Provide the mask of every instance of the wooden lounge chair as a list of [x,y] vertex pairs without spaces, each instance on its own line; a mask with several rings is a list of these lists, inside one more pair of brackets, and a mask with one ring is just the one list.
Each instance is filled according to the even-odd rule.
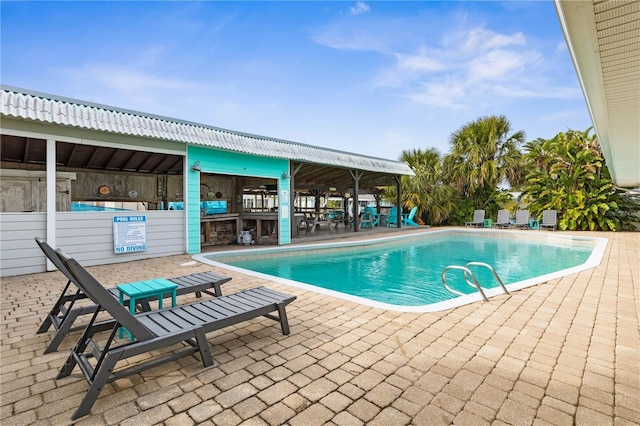
[[[97,307],[95,304],[75,303],[88,297],[78,287],[74,292],[71,280],[68,280],[66,285],[58,299],[36,333],[40,334],[45,332],[53,325],[57,332],[43,353],[55,352],[68,333],[82,329],[83,326],[72,327],[78,317],[88,314],[93,314]],[[213,296],[222,296],[221,285],[231,280],[231,278],[211,272],[203,272],[169,279],[173,283],[177,284],[176,295],[183,295],[194,292],[198,298],[203,293]],[[41,239],[36,236],[35,241],[47,257],[63,274],[68,275],[64,270],[64,266],[56,255],[54,249]],[[117,300],[119,293],[116,287],[106,289]],[[150,310],[147,301],[142,306],[142,310]]]
[[543,212],[542,221],[539,226],[539,230],[545,227],[551,228],[555,231],[557,228],[557,211],[555,210],[544,210]]
[[514,228],[520,228],[529,229],[530,224],[529,223],[530,216],[528,210],[518,210],[516,213],[516,219],[514,224],[513,225]]
[[470,227],[484,227],[485,210],[479,210],[481,209],[477,210],[474,210],[474,213],[473,218],[471,222],[467,222],[466,221],[465,226]]
[[[270,290],[265,287],[257,287],[199,302],[153,311],[147,311],[134,315],[116,299],[87,271],[75,260],[56,250],[58,256],[70,274],[70,279],[97,305],[111,316],[113,320],[96,323],[97,309],[58,375],[57,379],[69,376],[77,364],[90,386],[80,404],[72,416],[73,420],[88,414],[104,386],[108,383],[175,359],[199,352],[205,368],[214,364],[205,334],[209,332],[263,316],[280,322],[282,333],[287,336],[290,332],[285,307],[297,297]],[[119,342],[116,338],[118,330],[121,326],[126,328],[134,341]],[[96,333],[111,329],[107,339],[97,340]],[[125,365],[118,369],[117,363],[125,360]],[[174,347],[182,342],[184,346],[180,350]],[[149,357],[140,357],[143,353]]]
[[508,228],[510,225],[510,214],[509,210],[499,210],[497,214],[497,219],[493,226],[496,228]]

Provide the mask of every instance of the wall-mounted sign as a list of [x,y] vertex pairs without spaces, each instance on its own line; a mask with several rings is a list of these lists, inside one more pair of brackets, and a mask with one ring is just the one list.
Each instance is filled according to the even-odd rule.
[[114,216],[113,221],[114,251],[117,254],[129,253],[143,251],[147,250],[146,231],[146,216],[142,215],[138,216]]

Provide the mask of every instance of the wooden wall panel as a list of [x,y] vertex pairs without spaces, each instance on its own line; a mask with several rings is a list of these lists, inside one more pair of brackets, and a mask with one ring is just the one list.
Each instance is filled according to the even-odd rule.
[[[41,178],[33,177],[23,177],[3,176],[0,180],[0,212],[46,212],[46,180]],[[70,179],[57,179],[56,184],[56,211],[70,211],[71,207],[71,197],[69,192],[71,185]]]
[[[72,183],[72,199],[75,201],[130,201],[159,202],[157,175],[141,174],[123,174],[92,172],[85,172],[83,173],[77,173],[77,180]],[[104,185],[108,186],[111,193],[107,196],[102,196],[98,193],[98,189]],[[138,197],[131,197],[130,191],[135,191]]]

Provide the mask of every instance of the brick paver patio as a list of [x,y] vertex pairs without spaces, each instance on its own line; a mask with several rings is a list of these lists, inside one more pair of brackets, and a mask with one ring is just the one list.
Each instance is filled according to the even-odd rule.
[[[640,233],[587,233],[610,239],[601,266],[489,300],[437,313],[399,313],[373,308],[225,270],[215,270],[234,278],[222,288],[226,293],[261,284],[299,297],[288,307],[291,335],[283,336],[276,322],[260,318],[207,335],[216,364],[204,370],[197,354],[112,383],[104,389],[88,416],[81,418],[76,424],[171,425],[215,424],[288,425],[436,425],[445,424],[625,425],[640,424]],[[69,336],[55,354],[41,354],[53,333],[34,334],[66,281],[58,271],[1,279],[1,421],[3,425],[71,425],[70,418],[88,387],[78,369],[68,378],[54,379],[75,341]],[[171,277],[215,268],[203,264],[187,265],[192,258],[186,255],[87,268],[105,285],[158,277]],[[181,304],[195,298],[179,298]]]

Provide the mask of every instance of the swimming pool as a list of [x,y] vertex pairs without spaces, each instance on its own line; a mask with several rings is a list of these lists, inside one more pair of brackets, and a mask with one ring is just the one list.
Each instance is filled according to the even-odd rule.
[[[356,301],[368,305],[394,310],[420,312],[441,310],[482,299],[479,293],[464,282],[461,271],[450,271],[447,275],[447,283],[457,290],[468,294],[464,296],[456,296],[446,290],[441,281],[442,271],[449,265],[463,266],[472,261],[480,261],[492,265],[510,291],[593,267],[600,263],[607,239],[578,237],[529,231],[462,230],[433,230],[417,234],[389,237],[366,241],[333,243],[294,247],[288,246],[196,255],[196,260]],[[489,270],[470,267],[489,296],[502,293]]]

